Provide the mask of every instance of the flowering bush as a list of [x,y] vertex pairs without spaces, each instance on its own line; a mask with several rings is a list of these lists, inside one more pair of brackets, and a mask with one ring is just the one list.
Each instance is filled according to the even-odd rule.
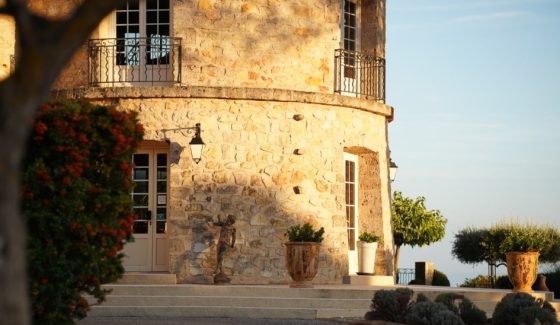
[[46,104],[42,106],[36,116],[33,133],[28,143],[22,178],[22,208],[27,221],[28,235],[27,260],[30,292],[34,323],[43,324],[72,323],[74,318],[84,318],[89,308],[88,303],[82,294],[89,294],[101,302],[108,290],[100,288],[101,284],[116,281],[123,273],[121,249],[126,242],[131,240],[131,226],[135,219],[132,213],[130,193],[132,184],[131,177],[131,157],[143,134],[142,126],[137,122],[135,113],[120,112],[114,109],[76,101]]

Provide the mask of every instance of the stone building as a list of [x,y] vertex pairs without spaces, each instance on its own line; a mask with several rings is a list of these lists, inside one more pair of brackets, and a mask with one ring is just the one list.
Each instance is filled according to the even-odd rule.
[[[175,273],[181,283],[211,283],[216,265],[216,247],[219,228],[213,224],[230,213],[236,216],[237,242],[225,257],[223,267],[234,283],[245,284],[286,283],[290,281],[284,266],[285,229],[297,223],[309,222],[326,230],[316,283],[340,283],[343,276],[356,272],[356,239],[361,231],[373,231],[381,236],[375,267],[376,274],[392,275],[393,240],[391,236],[388,125],[393,116],[393,108],[385,104],[385,0],[140,0],[138,4],[128,4],[106,17],[59,78],[53,90],[53,98],[79,98],[137,112],[146,131],[144,144],[133,157],[136,188],[132,193],[139,218],[135,226],[135,242],[127,245],[125,266],[128,271]],[[16,52],[13,23],[0,15],[0,78],[5,78],[13,65],[10,59]],[[31,0],[29,6],[38,12],[53,17],[65,16],[78,1],[56,0]],[[200,163],[193,161],[189,147],[197,122],[205,145]]]

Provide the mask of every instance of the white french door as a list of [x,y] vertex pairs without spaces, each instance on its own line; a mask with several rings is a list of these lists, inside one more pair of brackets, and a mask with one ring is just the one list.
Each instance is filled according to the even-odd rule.
[[117,40],[116,55],[116,71],[119,80],[130,82],[147,82],[151,83],[159,81],[172,80],[173,71],[172,62],[172,44],[170,30],[170,0],[141,0],[137,1],[130,1],[115,11],[115,36]]
[[144,149],[133,155],[133,167],[132,174],[135,185],[132,194],[134,212],[138,217],[133,226],[133,232],[134,242],[126,244],[124,250],[125,255],[124,266],[127,271],[168,271],[168,258],[167,219],[168,205],[168,155],[167,150],[161,149]]
[[344,95],[355,96],[360,92],[360,57],[359,53],[360,49],[359,35],[360,31],[359,21],[360,13],[360,7],[357,0],[342,0],[341,31],[342,32],[341,39],[341,46],[344,51],[344,57],[342,58],[341,73],[340,79],[343,84],[341,89],[345,90],[340,93]]
[[358,270],[357,248],[358,220],[359,211],[358,210],[358,156],[347,153],[344,153],[345,175],[345,200],[348,238],[348,252],[349,274],[355,274]]

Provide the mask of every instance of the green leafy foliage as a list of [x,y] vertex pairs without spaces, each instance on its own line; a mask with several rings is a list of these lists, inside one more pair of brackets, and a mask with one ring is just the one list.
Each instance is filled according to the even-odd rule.
[[448,310],[458,315],[465,324],[484,324],[487,320],[485,312],[480,309],[473,304],[470,300],[462,295],[457,294],[453,293],[442,293],[437,296],[434,300],[434,302],[443,304]]
[[400,247],[406,245],[413,247],[416,246],[424,246],[441,240],[445,234],[445,226],[448,220],[442,216],[438,210],[427,210],[424,203],[425,198],[420,196],[414,200],[403,196],[401,192],[396,191],[393,196],[392,207],[393,238],[395,247],[394,270],[398,269],[398,258]]
[[[450,283],[447,276],[442,272],[436,269],[434,269],[434,271],[431,285],[436,286],[450,286]],[[412,285],[424,285],[426,284],[424,279],[413,279],[407,284]]]
[[324,227],[321,227],[319,230],[315,231],[310,223],[306,223],[302,225],[295,225],[288,228],[287,232],[288,240],[292,242],[315,242],[319,243],[323,241]]
[[485,324],[487,319],[485,313],[474,305],[471,301],[463,296],[452,293],[446,293],[438,295],[433,303],[423,293],[417,294],[416,301],[412,299],[414,294],[413,290],[406,288],[399,288],[394,290],[382,290],[376,291],[372,300],[371,309],[365,316],[365,320],[382,320],[407,324],[424,325],[439,324],[443,325],[464,324]]
[[511,293],[505,296],[496,306],[494,311],[492,320],[494,325],[511,325],[534,324],[551,325],[556,323],[556,314],[554,309],[548,302],[541,299],[537,299],[527,293],[519,292],[517,293]]
[[490,288],[491,286],[490,280],[489,276],[483,275],[479,275],[473,278],[466,278],[464,282],[460,285],[460,287],[471,288]]
[[415,304],[411,309],[410,312],[406,317],[406,324],[419,325],[463,325],[464,323],[459,316],[451,311],[443,304],[430,301],[426,301]]
[[425,197],[419,197],[414,200],[403,196],[401,192],[394,192],[394,196],[392,206],[393,232],[395,245],[400,246],[404,245],[415,246],[424,246],[440,240],[444,237],[447,219],[442,216],[438,210],[427,210],[424,203]]
[[413,304],[412,298],[414,293],[413,290],[406,288],[399,288],[394,290],[380,290],[375,292],[371,305],[371,310],[364,316],[368,320],[383,320],[395,322],[403,322],[409,310]]
[[131,154],[141,140],[143,132],[134,113],[119,112],[114,109],[76,102],[44,104],[36,115],[34,131],[29,141],[22,176],[22,209],[27,221],[28,235],[27,252],[29,283],[33,320],[35,324],[62,324],[73,323],[73,318],[84,318],[89,307],[83,294],[91,295],[99,301],[103,300],[107,292],[100,284],[116,281],[123,273],[121,250],[124,244],[131,239],[131,227],[135,219],[131,207]]
[[536,251],[540,253],[539,260],[543,262],[554,262],[560,260],[560,231],[554,227],[550,226],[540,226],[532,224],[520,224],[511,222],[497,224],[487,228],[475,228],[469,227],[458,232],[455,236],[452,249],[452,253],[459,261],[469,264],[477,264],[482,262],[486,262],[490,263],[500,261],[505,262],[505,253],[509,251]]
[[442,272],[436,269],[434,269],[434,272],[432,280],[432,285],[435,286],[450,286],[450,280],[449,282],[447,275]]
[[380,237],[373,233],[369,232],[363,232],[359,235],[358,239],[363,242],[369,243],[378,242],[380,239]]
[[486,313],[482,310],[477,307],[474,303],[467,298],[463,297],[459,305],[459,315],[465,324],[485,324],[487,321]]
[[435,297],[434,302],[438,303],[442,303],[444,305],[451,311],[458,314],[459,310],[458,301],[464,298],[460,295],[453,293],[443,293]]

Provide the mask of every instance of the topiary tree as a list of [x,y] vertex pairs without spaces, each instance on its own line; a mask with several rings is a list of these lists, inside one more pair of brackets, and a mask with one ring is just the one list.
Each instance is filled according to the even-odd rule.
[[33,321],[37,324],[63,324],[72,323],[74,318],[84,318],[89,307],[82,294],[88,294],[100,301],[104,299],[107,290],[100,288],[101,284],[116,281],[123,273],[121,250],[124,244],[131,239],[131,226],[134,221],[130,195],[131,185],[131,156],[142,137],[142,127],[137,122],[135,113],[119,112],[111,108],[95,106],[85,103],[66,102],[43,105],[36,116],[33,134],[29,141],[22,176],[22,209],[26,218],[29,237],[27,245],[28,272]]
[[398,262],[401,246],[408,245],[412,247],[417,246],[424,246],[440,240],[444,237],[447,219],[442,216],[438,210],[427,210],[424,203],[425,198],[420,196],[414,200],[403,196],[401,192],[396,191],[393,196],[392,208],[393,237],[395,248],[395,253],[393,261],[393,267],[395,273],[398,268]]
[[469,227],[459,231],[456,235],[452,247],[452,255],[462,262],[469,264],[476,264],[484,262],[488,263],[490,272],[489,277],[491,288],[495,285],[495,272],[496,267],[504,263],[506,251],[535,251],[539,252],[539,261],[546,263],[551,263],[560,260],[560,231],[554,227],[550,226],[539,226],[531,224],[520,224],[511,222],[509,223],[499,223],[487,228],[479,228]]

